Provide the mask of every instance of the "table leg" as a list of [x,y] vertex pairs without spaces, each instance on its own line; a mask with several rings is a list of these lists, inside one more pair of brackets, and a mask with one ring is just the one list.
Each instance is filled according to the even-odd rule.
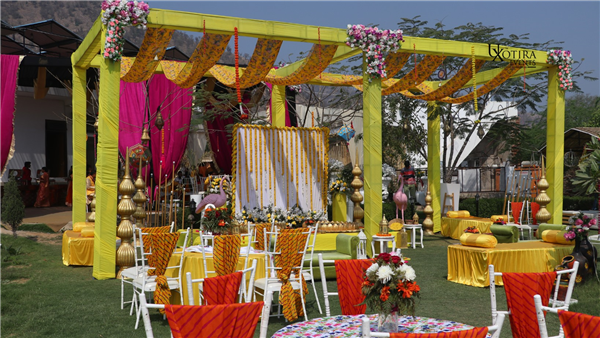
[[416,249],[416,227],[413,227],[412,230],[412,243],[413,249]]
[[388,252],[387,251],[387,241],[382,240],[381,242],[380,240],[380,253]]

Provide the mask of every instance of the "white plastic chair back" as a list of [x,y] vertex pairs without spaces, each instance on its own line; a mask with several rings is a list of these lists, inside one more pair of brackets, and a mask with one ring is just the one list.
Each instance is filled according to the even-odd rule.
[[[199,231],[200,245],[202,250],[201,251],[203,261],[204,269],[204,278],[208,278],[210,274],[214,274],[217,272],[214,270],[208,270],[207,257],[207,255],[206,250],[210,247],[208,243],[212,243],[214,249],[214,237],[212,234],[208,234],[201,230]],[[214,257],[214,254],[211,254],[211,257]],[[214,265],[214,260],[213,262],[213,267]]]
[[[568,310],[571,300],[572,292],[575,285],[576,278],[579,262],[575,261],[573,267],[574,268],[556,271],[557,277],[555,282],[554,291],[549,300],[549,304],[552,304],[552,308],[564,310]],[[492,321],[494,325],[497,324],[497,319],[500,314],[509,315],[511,311],[497,311],[497,305],[495,287],[495,278],[503,276],[501,272],[494,272],[494,265],[489,265],[490,291],[491,303]],[[558,301],[559,296],[560,281],[564,275],[567,275],[570,274],[564,301]],[[561,327],[559,336],[562,336],[562,327]]]
[[[257,263],[257,259],[253,259],[250,267],[241,271],[242,273],[242,277],[240,286],[239,290],[239,294],[238,303],[247,302],[251,302],[252,293],[254,288],[254,282]],[[194,299],[194,291],[193,284],[198,284],[195,292],[198,292],[200,303],[202,303],[203,295],[203,288],[202,286],[205,278],[196,279],[192,279],[191,271],[186,273],[187,287],[188,301],[188,305],[196,305]],[[249,273],[250,275],[247,283],[246,278]],[[245,284],[248,283],[248,286]]]
[[307,251],[305,257],[304,262],[309,262],[308,267],[304,267],[303,263],[302,273],[306,281],[310,280],[312,285],[315,296],[320,314],[322,314],[322,311],[318,295],[315,284],[313,273],[313,266],[314,248],[315,248],[318,229],[318,223],[316,223],[314,227],[309,227],[311,232],[309,240],[309,244],[307,247]]
[[249,255],[251,250],[253,241],[255,237],[255,229],[254,227],[250,228],[249,226],[249,232],[244,234],[240,234],[243,243],[245,237],[246,242],[245,249],[245,253],[241,253],[240,256],[244,258],[244,268],[242,269],[246,269],[248,266]]
[[329,296],[339,296],[338,292],[329,292],[327,286],[325,271],[325,264],[333,264],[336,262],[333,260],[324,260],[320,252],[318,255],[319,266],[322,284],[324,296],[324,303],[325,307],[326,317],[330,317],[330,311]]
[[212,204],[208,204],[203,208],[205,209],[201,212],[200,225],[200,231],[204,230],[203,225],[203,220],[206,216],[206,210],[209,208],[215,209],[215,206]]

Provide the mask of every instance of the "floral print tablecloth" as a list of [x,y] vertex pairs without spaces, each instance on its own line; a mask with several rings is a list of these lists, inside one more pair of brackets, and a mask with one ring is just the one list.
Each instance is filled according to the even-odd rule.
[[[372,332],[376,331],[377,327],[377,314],[371,315],[343,316],[337,316],[321,318],[317,318],[304,322],[295,323],[277,331],[272,337],[300,337],[325,338],[360,337],[361,333],[362,318],[366,316],[370,319]],[[471,329],[473,326],[451,321],[423,317],[399,316],[399,332],[404,333],[430,333],[447,332]]]

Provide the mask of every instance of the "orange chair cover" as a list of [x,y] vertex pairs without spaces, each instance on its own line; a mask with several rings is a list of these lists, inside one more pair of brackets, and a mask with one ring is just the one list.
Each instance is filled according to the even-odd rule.
[[[265,250],[264,245],[264,239],[265,229],[269,227],[271,223],[259,223],[255,225],[256,233],[256,242],[257,240],[255,247],[256,250]],[[268,245],[268,241],[267,239],[267,243]]]
[[540,294],[543,304],[547,307],[554,282],[556,278],[556,272],[547,272],[545,273],[503,273],[502,277],[505,289],[508,307],[510,311],[510,321],[512,333],[514,338],[539,338],[540,336],[535,306],[533,299],[533,295]]
[[214,243],[213,262],[216,273],[220,276],[224,276],[235,272],[240,254],[241,240],[241,235],[220,235],[214,237]]
[[242,278],[242,272],[237,272],[229,275],[206,278],[203,285],[203,294],[205,305],[232,304],[236,302],[240,285]]
[[513,219],[516,224],[520,224],[519,219],[521,211],[523,206],[523,202],[511,202],[511,208]]
[[536,225],[537,225],[537,220],[536,216],[539,211],[540,207],[539,203],[533,202],[531,204],[531,211],[533,220],[533,224]]
[[477,327],[469,330],[464,330],[448,332],[432,333],[390,333],[390,338],[485,338],[488,332],[488,327]]
[[591,315],[567,311],[559,311],[559,318],[565,334],[565,338],[596,338],[600,337],[600,317]]
[[142,227],[140,228],[142,233],[169,233],[171,228],[170,226],[163,226],[161,227]]
[[343,316],[344,315],[355,315],[364,314],[366,309],[366,305],[356,306],[363,302],[365,298],[361,291],[364,271],[370,267],[373,263],[371,260],[365,259],[360,260],[335,260],[335,266],[339,299]]
[[198,306],[182,305],[165,305],[165,309],[168,321],[174,338],[212,338],[216,337],[225,338],[252,338],[263,307],[263,302],[252,302],[254,303],[231,304]]
[[[156,275],[156,287],[153,296],[156,304],[169,304],[169,301],[171,294],[167,279],[164,275],[169,261],[179,238],[179,233],[151,233],[146,235],[147,241],[152,249],[152,253],[148,258],[149,266],[153,268],[148,271],[149,276]],[[165,312],[161,309],[161,313]]]
[[[304,229],[285,229],[278,235],[277,244],[278,251],[282,253],[274,257],[274,266],[280,268],[277,271],[277,277],[282,283],[279,300],[283,308],[284,317],[289,321],[293,321],[303,314],[301,299],[299,292],[295,291],[289,279],[294,267],[302,265],[302,252],[304,251],[308,234],[301,231]],[[302,279],[302,286],[303,296],[307,295],[308,291],[305,280],[300,272],[295,270],[296,275],[300,275]]]

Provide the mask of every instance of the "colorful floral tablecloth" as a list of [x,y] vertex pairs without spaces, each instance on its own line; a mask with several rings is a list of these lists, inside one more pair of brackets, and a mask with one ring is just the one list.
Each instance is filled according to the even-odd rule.
[[[337,316],[321,318],[316,318],[305,322],[301,322],[289,325],[275,333],[271,338],[282,337],[300,337],[325,338],[361,337],[361,330],[362,320],[366,315],[359,315],[355,316]],[[399,316],[399,332],[404,333],[430,333],[447,332],[471,329],[473,326],[451,321],[423,317]],[[377,331],[377,315],[367,315],[371,322],[371,332]]]

